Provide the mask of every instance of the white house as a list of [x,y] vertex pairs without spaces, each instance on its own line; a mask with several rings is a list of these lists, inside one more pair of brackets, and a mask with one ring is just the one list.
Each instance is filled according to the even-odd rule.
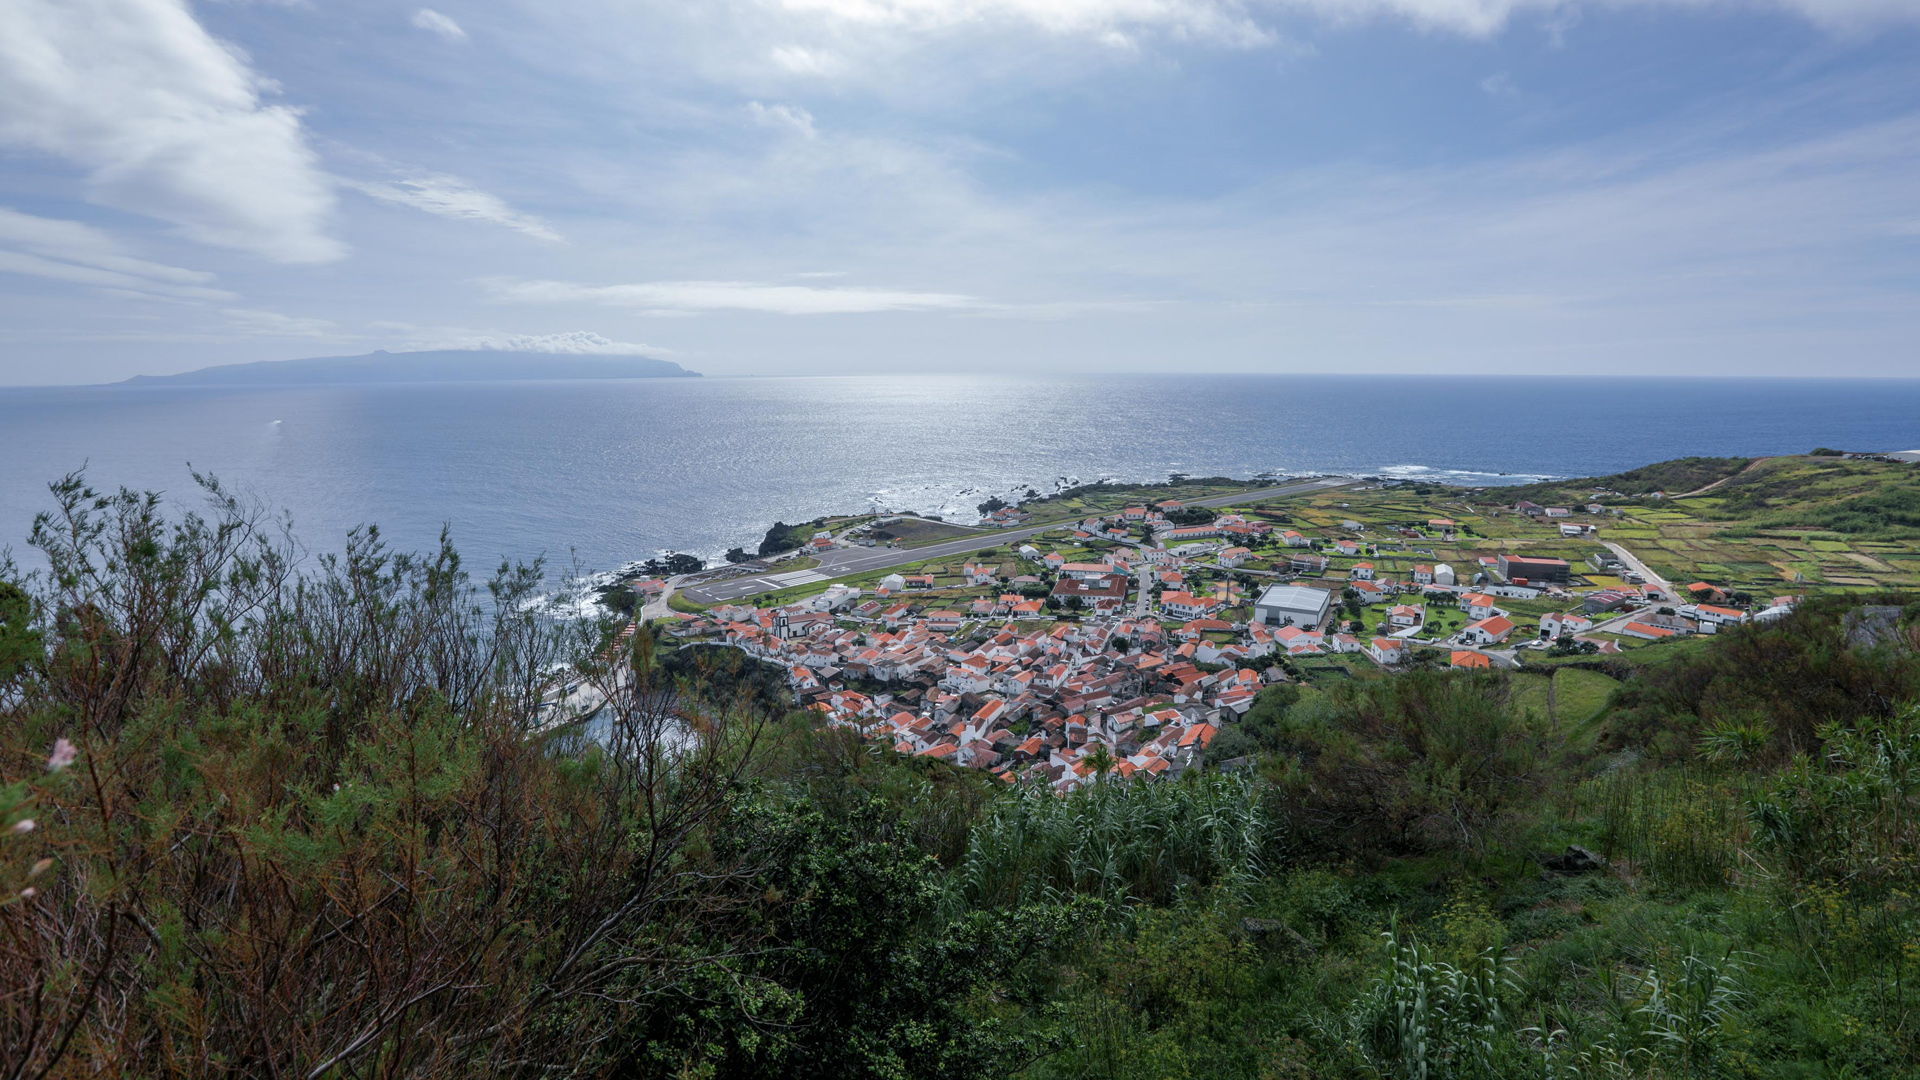
[[905,578],[901,575],[896,573],[884,576],[878,583],[878,588],[894,593],[902,592],[905,588]]
[[1366,651],[1374,660],[1383,665],[1399,664],[1405,657],[1405,645],[1401,640],[1379,637],[1372,640]]
[[1503,616],[1497,616],[1481,619],[1467,626],[1460,634],[1461,639],[1468,643],[1484,646],[1502,642],[1510,635],[1514,628],[1512,621]]
[[1162,592],[1159,599],[1160,605],[1167,614],[1182,619],[1192,619],[1204,617],[1213,610],[1215,602],[1209,598],[1196,597],[1184,592],[1174,591]]
[[1594,624],[1592,620],[1584,615],[1575,613],[1549,613],[1541,617],[1540,626],[1542,636],[1554,638],[1591,630]]
[[1412,571],[1412,581],[1416,584],[1434,584],[1434,567],[1427,564],[1416,564]]
[[1433,584],[1445,586],[1452,586],[1457,583],[1454,569],[1448,564],[1440,563],[1433,566]]
[[1476,593],[1468,593],[1461,597],[1459,607],[1473,620],[1481,620],[1499,614],[1499,610],[1495,605],[1491,597]]
[[1348,572],[1349,580],[1373,580],[1375,575],[1375,565],[1369,562],[1356,563]]
[[1701,624],[1725,625],[1746,623],[1749,614],[1741,610],[1719,606],[1702,604],[1694,606],[1695,616]]
[[964,566],[962,573],[970,585],[978,585],[990,583],[996,579],[997,566],[969,563]]
[[1281,533],[1281,540],[1287,547],[1308,547],[1312,543],[1309,539],[1296,531],[1288,530]]

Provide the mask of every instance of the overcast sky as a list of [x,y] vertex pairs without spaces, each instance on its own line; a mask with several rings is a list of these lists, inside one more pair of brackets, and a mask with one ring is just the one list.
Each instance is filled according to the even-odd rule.
[[88,383],[238,361],[440,347],[652,353],[713,375],[951,371],[1310,371],[1920,375],[1920,0],[432,0],[432,8],[384,0],[0,0],[0,383]]

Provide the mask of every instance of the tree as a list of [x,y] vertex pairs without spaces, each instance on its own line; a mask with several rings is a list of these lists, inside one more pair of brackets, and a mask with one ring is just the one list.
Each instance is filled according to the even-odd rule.
[[1008,1063],[1029,1061],[1048,1045],[1043,1035],[1010,1033],[967,1007],[983,991],[1021,1003],[1037,999],[1046,960],[1074,926],[1068,909],[1052,907],[941,917],[942,873],[935,860],[903,843],[900,815],[878,799],[860,799],[831,818],[807,798],[785,804],[770,791],[743,808],[734,828],[721,837],[723,861],[761,867],[755,883],[764,902],[748,913],[765,935],[742,958],[679,990],[666,1006],[649,1010],[619,1041],[630,1049],[623,1073],[634,1075],[777,1076],[824,1080],[910,1076],[970,1080],[1004,1075]]
[[[0,1048],[22,1075],[218,1073],[231,1076],[494,1075],[528,1062],[547,1072],[605,1074],[608,1032],[633,1004],[654,1000],[756,945],[760,934],[736,913],[763,901],[756,867],[716,853],[757,757],[762,717],[708,707],[657,676],[651,633],[618,645],[607,628],[548,619],[542,565],[504,565],[484,584],[471,581],[449,539],[426,556],[391,552],[371,527],[297,571],[294,540],[206,477],[208,511],[170,519],[157,494],[98,494],[77,474],[55,485],[56,509],[38,518],[33,536],[50,570],[31,585],[40,643],[0,696],[0,819],[30,808],[38,827],[8,831],[0,862],[10,901],[0,908],[0,985],[24,991],[0,995]],[[594,739],[544,730],[564,683],[590,683],[605,700]]]
[[1104,779],[1113,767],[1114,761],[1112,753],[1104,742],[1096,742],[1085,754],[1084,759],[1091,769],[1096,778]]

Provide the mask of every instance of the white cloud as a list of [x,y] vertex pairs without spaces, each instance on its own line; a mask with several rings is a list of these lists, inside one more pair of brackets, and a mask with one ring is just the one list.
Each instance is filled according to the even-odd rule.
[[[1832,29],[1849,30],[1880,22],[1920,21],[1920,5],[1911,0],[1266,0],[1267,7],[1305,9],[1336,20],[1360,19],[1389,16],[1405,18],[1420,25],[1482,37],[1502,30],[1515,15],[1528,12],[1545,12],[1564,17],[1583,8],[1644,7],[1739,8],[1790,12]],[[1555,33],[1563,33],[1565,28],[1556,22]]]
[[1242,0],[777,0],[785,10],[823,15],[854,24],[924,30],[942,30],[999,22],[1024,23],[1048,33],[1087,36],[1106,45],[1130,48],[1132,43],[1123,30],[1127,27],[1161,27],[1179,35],[1238,46],[1273,44],[1277,36],[1251,19]]
[[786,72],[799,75],[828,76],[838,73],[842,66],[840,60],[831,54],[799,45],[781,45],[773,48],[769,55],[774,64]]
[[0,207],[0,271],[173,299],[231,300],[232,293],[206,287],[215,279],[212,274],[155,263],[130,256],[115,239],[103,231],[78,222],[43,218]]
[[268,310],[228,308],[221,311],[233,329],[250,336],[282,338],[292,337],[313,338],[340,338],[335,322],[320,318],[293,316]]
[[[1830,28],[1846,31],[1881,22],[1920,21],[1920,5],[1913,0],[763,0],[779,10],[822,16],[851,26],[916,30],[949,30],[995,24],[1020,24],[1058,35],[1076,35],[1128,50],[1136,43],[1125,31],[1158,29],[1181,38],[1245,47],[1272,45],[1284,40],[1260,16],[1305,11],[1339,23],[1394,16],[1426,27],[1479,36],[1497,33],[1516,15],[1525,12],[1571,12],[1583,7],[1669,6],[1742,8],[1791,12]],[[791,70],[803,71],[803,53],[777,52],[776,61]]]
[[955,310],[981,307],[981,301],[965,295],[849,287],[822,287],[730,281],[678,281],[594,286],[554,281],[490,282],[491,293],[499,300],[548,304],[587,302],[649,310],[688,311],[737,310],[789,315],[849,314],[898,311]]
[[615,341],[590,331],[569,331],[550,334],[481,335],[454,339],[430,346],[434,348],[573,355],[612,355],[669,354],[672,350],[646,344]]
[[343,184],[379,200],[412,207],[438,216],[462,220],[475,220],[503,226],[548,243],[565,243],[564,238],[536,217],[520,213],[498,197],[473,187],[457,177],[435,174],[427,174],[390,183],[341,180]]
[[804,108],[782,104],[770,106],[755,101],[748,104],[748,112],[756,122],[769,127],[789,129],[808,139],[817,137],[812,115]]
[[51,155],[88,170],[87,193],[100,203],[173,223],[182,235],[201,243],[243,250],[288,263],[324,262],[344,256],[345,248],[325,233],[334,200],[293,108],[261,102],[271,85],[252,70],[245,56],[206,33],[182,0],[8,0],[0,5],[0,143]]
[[469,39],[466,31],[450,17],[428,8],[421,8],[410,20],[412,27],[436,34],[451,42],[464,42]]

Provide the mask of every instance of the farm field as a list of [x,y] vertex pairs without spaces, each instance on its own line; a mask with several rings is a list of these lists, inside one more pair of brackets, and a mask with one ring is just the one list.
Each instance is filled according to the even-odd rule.
[[[1477,560],[1508,552],[1567,559],[1580,572],[1605,542],[1620,543],[1664,577],[1681,582],[1701,580],[1748,591],[1784,591],[1796,586],[1878,589],[1920,586],[1920,468],[1905,464],[1808,457],[1758,459],[1720,479],[1716,488],[1685,498],[1620,493],[1610,477],[1526,487],[1470,490],[1405,484],[1325,492],[1292,504],[1298,528],[1328,537],[1352,536],[1382,547],[1367,557],[1383,576],[1404,577],[1415,563],[1446,562],[1469,575]],[[1511,508],[1523,497],[1575,511],[1565,519],[1532,518]],[[1575,538],[1560,535],[1561,522],[1598,526],[1597,534]],[[1456,522],[1452,535],[1426,522],[1437,517]],[[1593,586],[1618,585],[1618,578],[1587,574]],[[1600,515],[1585,512],[1590,500],[1606,505]],[[1699,478],[1699,470],[1682,470],[1680,479]],[[1342,526],[1346,520],[1363,526],[1359,533]],[[1336,571],[1358,560],[1336,561]]]

